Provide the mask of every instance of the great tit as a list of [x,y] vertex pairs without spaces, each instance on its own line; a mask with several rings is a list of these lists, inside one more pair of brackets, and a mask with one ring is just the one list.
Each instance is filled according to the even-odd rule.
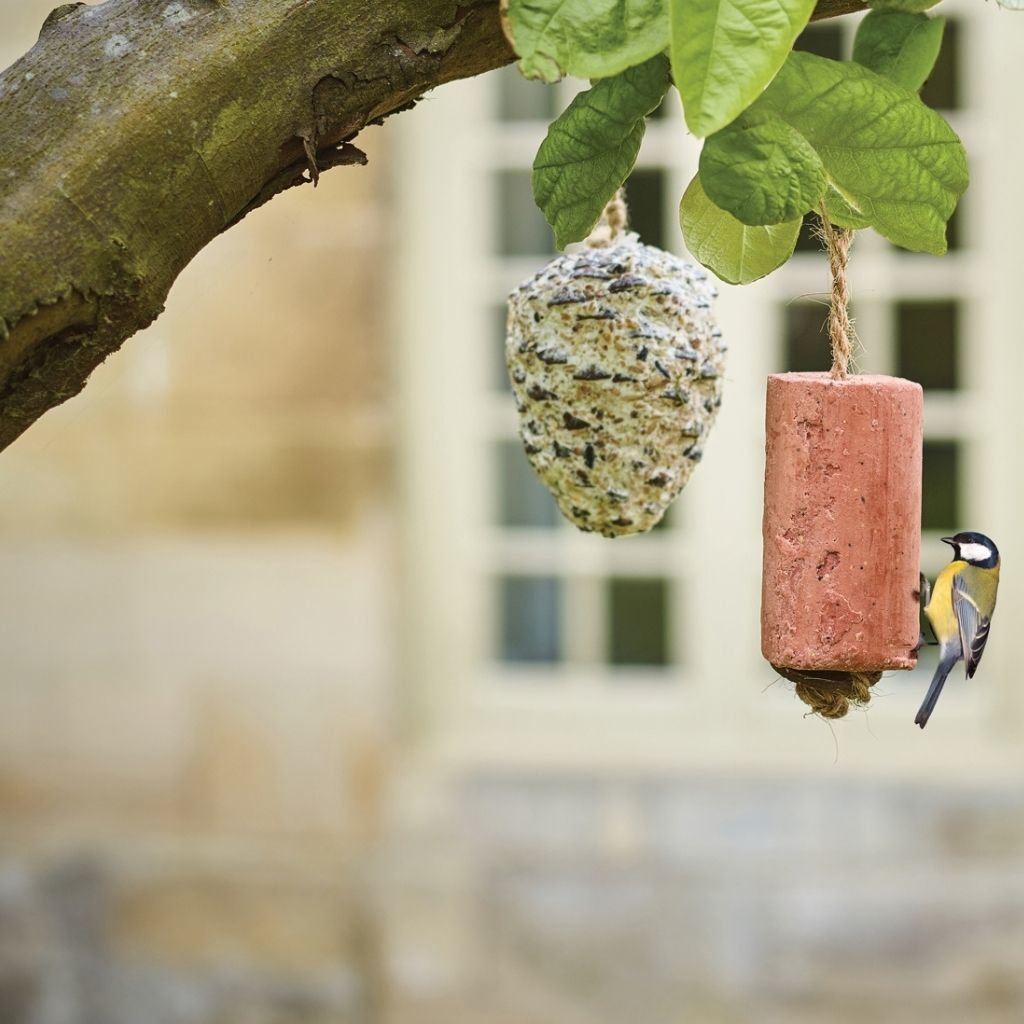
[[914,722],[923,729],[927,723],[951,669],[957,661],[964,659],[968,679],[974,676],[988,638],[991,619],[995,607],[1000,571],[1000,556],[995,544],[985,535],[974,532],[964,532],[941,539],[954,548],[954,559],[938,574],[933,591],[929,595],[925,579],[922,597],[925,613],[939,646],[939,662],[924,700]]

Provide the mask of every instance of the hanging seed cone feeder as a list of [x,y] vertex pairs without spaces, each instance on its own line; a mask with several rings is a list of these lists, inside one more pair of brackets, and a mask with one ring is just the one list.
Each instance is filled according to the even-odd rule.
[[553,495],[562,513],[581,530],[614,537],[650,530],[660,520],[702,457],[704,442],[720,407],[724,346],[710,309],[716,292],[706,272],[625,232],[625,204],[619,195],[607,207],[601,222],[581,249],[558,257],[509,295],[506,357],[525,451],[534,470]]
[[823,229],[834,283],[828,324],[834,362],[831,373],[786,373],[768,377],[766,409],[766,455],[763,531],[762,654],[779,673],[796,684],[796,694],[816,712],[831,719],[844,716],[851,704],[867,704],[871,688],[885,670],[914,668],[919,634],[919,608],[916,594],[919,578],[923,394],[920,384],[894,377],[848,374],[850,335],[845,278],[849,233],[831,227],[823,215]]

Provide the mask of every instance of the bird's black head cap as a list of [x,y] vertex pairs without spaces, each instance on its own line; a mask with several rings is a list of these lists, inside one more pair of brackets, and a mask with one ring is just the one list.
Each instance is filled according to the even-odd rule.
[[984,534],[971,531],[959,532],[951,537],[941,538],[944,542],[950,544],[954,548],[955,556],[971,565],[981,568],[994,568],[999,562],[999,552],[994,542]]

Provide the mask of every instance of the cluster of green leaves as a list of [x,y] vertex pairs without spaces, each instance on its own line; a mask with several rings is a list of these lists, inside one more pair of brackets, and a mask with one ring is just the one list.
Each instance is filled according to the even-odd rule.
[[727,282],[746,283],[771,272],[791,257],[804,215],[824,209],[832,223],[849,228],[871,227],[902,248],[939,254],[946,252],[945,227],[968,180],[964,149],[950,126],[917,95],[938,56],[945,22],[922,12],[936,0],[877,0],[857,29],[852,61],[835,61],[791,49],[813,13],[815,0],[506,0],[505,23],[525,75],[552,82],[567,74],[591,80],[591,87],[579,94],[551,126],[534,162],[534,194],[561,247],[585,238],[636,162],[647,118],[673,83],[680,93],[687,129],[704,140],[697,173],[682,197],[679,222],[691,254]]

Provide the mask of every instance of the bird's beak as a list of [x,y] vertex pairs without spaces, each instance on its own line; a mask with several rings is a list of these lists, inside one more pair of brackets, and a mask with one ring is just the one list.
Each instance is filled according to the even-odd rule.
[[957,543],[953,537],[941,537],[941,541],[955,547]]

